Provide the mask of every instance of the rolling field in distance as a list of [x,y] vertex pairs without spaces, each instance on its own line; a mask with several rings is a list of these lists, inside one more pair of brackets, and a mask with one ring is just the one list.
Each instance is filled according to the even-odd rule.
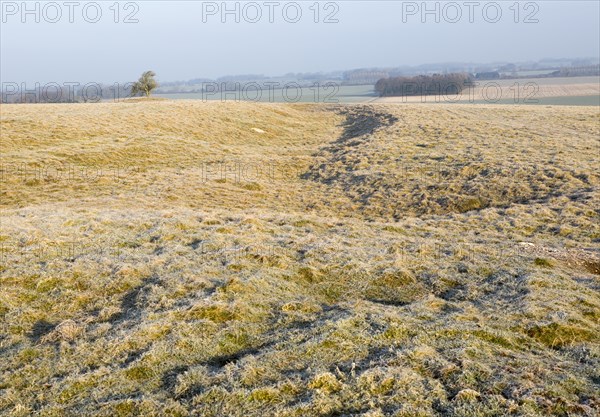
[[475,80],[476,85],[466,89],[459,95],[416,96],[402,97],[379,97],[373,85],[341,85],[337,82],[322,82],[312,87],[294,88],[293,84],[289,89],[275,88],[266,88],[260,91],[247,91],[248,84],[242,83],[236,88],[230,85],[231,92],[180,93],[158,94],[160,98],[179,100],[185,99],[211,101],[244,101],[255,102],[348,104],[363,103],[425,103],[502,104],[553,105],[585,106],[600,105],[600,77],[554,77],[552,78],[534,78],[491,80]]
[[436,104],[402,105],[388,103],[336,105],[145,100],[115,103],[1,106],[0,276],[0,414],[14,416],[400,416],[597,416],[600,408],[600,160],[600,113],[598,107]]
[[337,81],[316,83],[314,87],[304,87],[296,88],[292,86],[288,89],[270,87],[262,85],[263,89],[259,91],[245,91],[248,84],[239,82],[239,88],[227,87],[238,93],[231,92],[177,93],[161,93],[156,97],[178,100],[182,99],[212,101],[233,101],[237,99],[238,101],[288,103],[322,103],[326,104],[345,103],[356,103],[372,101],[378,97],[373,85],[340,85]]

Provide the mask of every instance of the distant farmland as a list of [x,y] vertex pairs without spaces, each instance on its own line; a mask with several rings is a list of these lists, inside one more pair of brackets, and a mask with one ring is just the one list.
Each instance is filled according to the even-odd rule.
[[[290,102],[309,103],[354,103],[371,101],[377,97],[373,85],[367,85],[347,86],[334,83],[327,85],[326,83],[316,87],[303,87],[299,89],[290,88],[287,92],[280,88],[271,90],[264,89],[259,93],[252,91],[245,93],[249,100],[245,101],[275,102],[280,103]],[[218,101],[222,100],[235,101],[235,96],[232,92],[212,93],[190,93],[168,94],[160,94],[157,96],[177,100],[184,99]],[[246,97],[240,93],[238,97]],[[260,100],[254,99],[260,95]]]
[[[496,104],[524,104],[592,106],[600,104],[600,77],[569,77],[567,78],[539,78],[485,81],[478,81],[478,85],[471,90],[466,88],[459,96],[438,97],[438,101],[449,103]],[[243,94],[239,92],[237,98],[242,101],[246,97],[250,101],[285,103],[287,102],[343,104],[376,102],[381,103],[418,103],[422,102],[435,103],[436,96],[389,97],[379,98],[372,85],[347,86],[334,83],[330,85],[322,84],[318,87],[304,87],[300,89],[291,88],[286,92],[280,88],[271,90],[265,89],[259,93],[252,91]],[[192,93],[158,94],[157,97],[178,100],[235,101],[236,97],[232,92],[215,93]],[[497,85],[501,96],[496,95]]]
[[512,104],[581,105],[585,106],[598,105],[600,98],[600,77],[569,77],[565,78],[547,78],[509,79],[485,81],[478,81],[474,87],[465,89],[459,96],[391,97],[378,98],[375,102],[382,103],[418,103],[422,102],[435,103],[436,99],[440,102],[450,103],[477,104]]

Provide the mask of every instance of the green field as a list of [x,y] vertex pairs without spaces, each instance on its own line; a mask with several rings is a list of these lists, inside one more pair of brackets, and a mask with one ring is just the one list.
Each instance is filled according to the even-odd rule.
[[192,100],[219,101],[245,101],[286,103],[354,103],[367,102],[377,98],[373,85],[366,85],[348,86],[333,83],[329,84],[323,84],[318,87],[303,87],[297,90],[291,88],[287,91],[283,89],[274,89],[270,91],[264,88],[260,93],[256,91],[249,91],[246,93],[238,92],[237,97],[233,92],[212,94],[204,93],[190,93],[160,94],[156,95],[159,97],[177,100],[187,99]]

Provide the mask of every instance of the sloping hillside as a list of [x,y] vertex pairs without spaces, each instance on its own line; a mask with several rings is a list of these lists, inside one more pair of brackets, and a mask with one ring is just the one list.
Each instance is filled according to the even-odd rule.
[[69,105],[3,105],[0,119],[2,163],[0,245],[0,415],[96,416],[389,416],[596,415],[600,405],[600,231],[599,186],[600,115],[597,108],[460,105],[381,105],[339,106],[145,101],[137,102]]

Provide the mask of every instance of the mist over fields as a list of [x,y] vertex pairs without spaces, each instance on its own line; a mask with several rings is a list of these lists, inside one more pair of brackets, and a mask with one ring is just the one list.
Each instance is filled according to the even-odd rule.
[[132,81],[144,70],[153,69],[164,82],[205,77],[213,79],[226,75],[257,74],[272,76],[294,72],[327,72],[369,67],[417,66],[424,64],[462,62],[473,63],[537,61],[552,58],[599,58],[600,36],[597,20],[600,10],[597,2],[583,1],[518,2],[518,8],[507,2],[384,2],[361,1],[320,2],[317,7],[308,2],[244,2],[234,3],[189,1],[173,3],[169,8],[161,2],[121,2],[117,8],[111,3],[99,3],[97,8],[89,2],[70,7],[63,2],[57,2],[58,6],[44,9],[43,2],[29,4],[29,10],[19,2],[2,1],[1,60],[2,81],[30,82],[90,82],[107,83]]

